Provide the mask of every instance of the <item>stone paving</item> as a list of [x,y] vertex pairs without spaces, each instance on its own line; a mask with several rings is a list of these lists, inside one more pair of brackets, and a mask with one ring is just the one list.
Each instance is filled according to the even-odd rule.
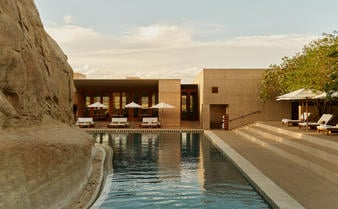
[[[280,122],[262,122],[254,124],[231,131],[217,130],[211,130],[228,145],[247,160],[273,182],[297,201],[305,208],[314,209],[334,209],[338,208],[338,163],[328,159],[324,160],[326,156],[338,157],[338,134],[329,135],[319,134],[314,130],[299,130],[298,127],[283,127]],[[288,207],[283,208],[293,208],[292,206]]]

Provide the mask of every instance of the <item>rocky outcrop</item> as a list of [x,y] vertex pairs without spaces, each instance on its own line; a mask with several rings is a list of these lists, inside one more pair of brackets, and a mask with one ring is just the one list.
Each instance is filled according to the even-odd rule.
[[67,58],[56,43],[44,30],[33,0],[0,0],[0,208],[34,209],[39,208],[66,208],[73,204],[86,187],[93,168],[92,164],[95,154],[94,142],[90,136],[78,128],[73,127],[72,101],[74,90],[71,68],[67,62]]
[[39,125],[51,119],[67,123],[72,123],[72,100],[74,91],[74,87],[72,79],[72,70],[67,62],[67,58],[56,43],[45,31],[41,22],[33,0],[0,0],[0,105],[0,112],[2,113],[3,127],[21,127],[26,126]]
[[66,208],[75,202],[87,185],[88,179],[92,172],[92,163],[95,153],[95,149],[88,135],[79,129],[72,129],[59,126],[48,126],[36,127],[11,131],[0,131],[0,208],[33,209],[45,209]]

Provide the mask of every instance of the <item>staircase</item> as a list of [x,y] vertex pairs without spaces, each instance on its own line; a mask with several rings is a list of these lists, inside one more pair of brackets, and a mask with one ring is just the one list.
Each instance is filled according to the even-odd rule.
[[283,158],[288,160],[304,168],[309,172],[315,173],[330,182],[338,186],[338,143],[336,142],[323,139],[317,137],[291,131],[259,122],[233,130],[235,133],[252,142],[268,150],[269,150]]

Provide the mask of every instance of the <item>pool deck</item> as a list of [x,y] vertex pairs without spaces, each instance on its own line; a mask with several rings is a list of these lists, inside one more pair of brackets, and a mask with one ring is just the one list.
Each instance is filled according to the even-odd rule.
[[[299,130],[298,127],[286,127],[281,125],[281,122],[261,122],[257,125],[253,124],[247,127],[243,127],[233,131],[213,130],[211,132],[221,139],[242,157],[249,162],[275,184],[278,186],[305,208],[314,209],[334,209],[338,208],[338,161],[334,158],[338,158],[338,153],[336,145],[338,145],[338,134],[327,135],[318,133],[314,130]],[[270,190],[268,195],[279,196],[278,191]],[[296,208],[296,206],[286,204],[280,208]],[[263,180],[263,184],[270,184],[269,180]],[[264,134],[257,134],[258,130],[263,131]],[[265,133],[266,138],[262,137]],[[288,137],[285,133],[289,134]]]

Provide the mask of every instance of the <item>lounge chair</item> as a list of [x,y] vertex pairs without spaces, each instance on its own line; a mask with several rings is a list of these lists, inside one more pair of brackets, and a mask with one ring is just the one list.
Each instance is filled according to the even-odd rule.
[[129,127],[129,122],[128,124],[127,118],[123,117],[125,118],[112,118],[111,122],[106,126],[109,128],[125,128]]
[[80,127],[81,128],[95,127],[95,124],[92,117],[79,117],[77,120],[76,125]]
[[142,123],[139,125],[143,128],[155,128],[160,127],[160,122],[159,122],[157,117],[146,117],[142,119]]
[[327,125],[327,124],[333,117],[333,115],[331,114],[323,114],[319,119],[317,122],[304,122],[298,123],[299,129],[301,129],[303,127],[308,127],[312,128],[322,125]]
[[317,132],[320,133],[322,131],[326,133],[328,135],[332,133],[333,132],[338,132],[338,123],[336,126],[328,125],[321,125],[317,126]]
[[282,124],[285,125],[289,126],[289,124],[294,124],[304,122],[310,117],[311,113],[309,111],[308,113],[304,112],[304,114],[303,112],[298,120],[286,119],[282,119]]

